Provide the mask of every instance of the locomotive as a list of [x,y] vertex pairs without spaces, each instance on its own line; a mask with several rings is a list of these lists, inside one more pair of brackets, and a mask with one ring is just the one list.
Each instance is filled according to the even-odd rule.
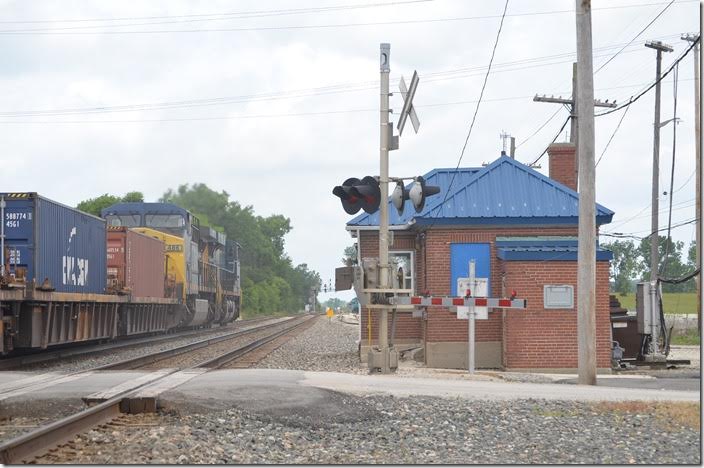
[[43,349],[69,343],[108,340],[126,336],[167,331],[178,328],[208,326],[215,323],[224,324],[239,318],[241,298],[239,256],[239,244],[209,226],[202,225],[197,217],[187,210],[170,203],[118,203],[102,210],[101,217],[96,217],[30,192],[0,194],[0,350],[4,355],[15,350]]

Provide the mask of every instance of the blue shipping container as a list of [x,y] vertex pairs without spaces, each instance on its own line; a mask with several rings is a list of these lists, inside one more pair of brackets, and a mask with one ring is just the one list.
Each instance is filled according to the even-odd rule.
[[25,270],[28,283],[35,279],[38,287],[47,277],[57,292],[89,293],[104,293],[106,282],[106,224],[104,220],[42,197],[35,193],[0,193],[6,204],[2,218],[5,238],[5,265],[9,263],[11,274],[21,268]]

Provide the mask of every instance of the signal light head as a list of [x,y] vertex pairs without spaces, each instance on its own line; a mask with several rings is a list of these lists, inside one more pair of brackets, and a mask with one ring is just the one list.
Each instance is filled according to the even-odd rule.
[[440,193],[440,187],[426,185],[425,180],[422,176],[415,177],[415,182],[409,193],[409,197],[413,204],[416,212],[419,213],[423,210],[425,203],[425,199],[430,196]]
[[409,193],[405,188],[403,181],[399,180],[396,184],[394,191],[392,192],[391,199],[393,204],[398,211],[399,215],[403,214],[405,202],[409,197]]
[[340,198],[344,209],[348,214],[356,214],[361,207],[366,212],[371,214],[377,211],[379,207],[381,194],[378,180],[370,176],[365,176],[362,180],[355,178],[348,178],[342,185],[334,187],[332,193],[336,196]]
[[334,187],[332,193],[341,199],[342,205],[345,212],[351,215],[357,213],[361,207],[361,200],[357,194],[352,191],[353,187],[361,183],[360,179],[354,178],[349,178],[340,186]]

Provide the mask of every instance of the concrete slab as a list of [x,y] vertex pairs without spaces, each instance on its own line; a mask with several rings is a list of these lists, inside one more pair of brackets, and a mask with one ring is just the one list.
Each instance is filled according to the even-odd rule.
[[93,404],[105,401],[110,399],[121,393],[137,388],[161,378],[167,375],[175,373],[178,369],[160,369],[130,379],[122,383],[111,387],[106,390],[98,391],[82,397],[82,400],[87,404]]
[[0,374],[0,391],[4,391],[2,390],[9,387],[13,382],[37,375],[38,374],[33,372],[11,371],[2,371]]
[[488,380],[450,380],[414,378],[402,378],[385,375],[356,376],[349,374],[318,372],[306,372],[303,385],[356,394],[383,393],[401,396],[420,395],[490,400],[510,400],[531,398],[540,399],[592,401],[655,400],[666,401],[700,401],[700,391],[667,390],[632,388],[620,388],[618,392],[607,386],[588,386],[542,383],[499,382]]
[[622,388],[615,392],[612,388],[601,386],[596,387],[558,384],[538,384],[485,380],[428,379],[375,375],[368,376],[325,372],[310,372],[267,369],[243,369],[239,370],[223,370],[206,373],[161,396],[160,402],[166,406],[186,405],[203,409],[222,409],[234,406],[256,411],[283,412],[305,407],[325,406],[332,393],[359,395],[381,393],[403,396],[425,395],[430,396],[491,400],[504,400],[534,398],[538,399],[599,401],[648,400],[699,401],[699,391],[677,391],[652,389]]

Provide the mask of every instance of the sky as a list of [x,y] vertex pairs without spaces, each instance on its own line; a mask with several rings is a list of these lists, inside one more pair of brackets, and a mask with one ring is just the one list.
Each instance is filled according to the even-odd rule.
[[[391,176],[417,176],[439,167],[474,167],[497,159],[502,148],[501,132],[517,138],[516,159],[527,164],[535,160],[555,137],[569,113],[561,105],[533,102],[534,94],[570,97],[572,64],[576,59],[574,2],[565,0],[509,1],[490,74],[465,153],[458,161],[484,81],[505,2],[452,0],[220,1],[149,0],[140,2],[108,1],[0,1],[0,48],[4,55],[0,69],[0,191],[33,191],[69,205],[106,193],[143,192],[147,201],[156,201],[166,190],[187,183],[203,183],[263,215],[282,214],[290,219],[294,230],[286,236],[286,249],[295,264],[305,263],[334,285],[334,271],[352,240],[344,225],[350,219],[330,190],[348,178],[379,174],[379,43],[391,43],[391,120],[396,122],[402,103],[397,81],[417,71],[421,79],[414,101],[421,126],[416,135],[409,124],[390,160]],[[662,57],[665,71],[688,46],[680,34],[700,31],[698,1],[592,1],[594,70],[595,98],[623,103],[649,85],[655,78],[655,51],[643,46],[646,40],[663,40],[675,49]],[[616,212],[612,223],[601,230],[643,236],[649,234],[653,141],[654,95],[652,91],[627,108],[596,119],[596,200]],[[677,117],[672,224],[694,219],[694,67],[691,53],[680,62],[677,84]],[[661,130],[660,188],[669,193],[674,127],[671,123]],[[662,81],[661,121],[674,116],[674,74]],[[674,228],[672,236],[688,245],[695,237],[694,224]],[[659,199],[661,228],[666,226],[669,194]],[[335,296],[350,299],[354,293],[320,294],[320,301]],[[547,157],[542,157],[540,171],[547,174]],[[570,138],[562,131],[557,142]]]

